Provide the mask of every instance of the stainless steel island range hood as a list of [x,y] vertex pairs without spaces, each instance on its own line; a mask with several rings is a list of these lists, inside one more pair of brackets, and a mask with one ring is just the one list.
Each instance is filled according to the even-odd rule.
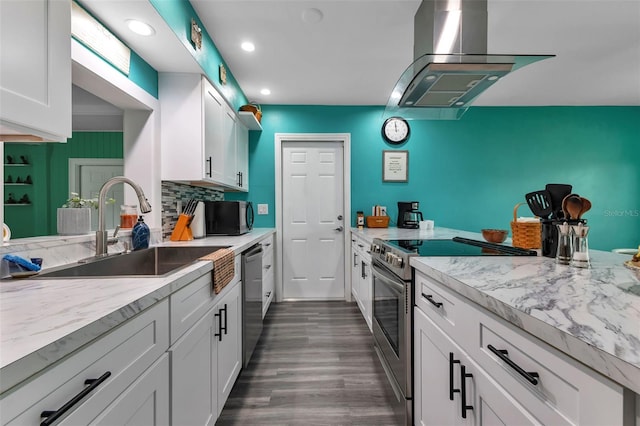
[[477,96],[507,74],[534,62],[555,56],[547,55],[487,54],[487,0],[423,0],[414,17],[414,61],[405,71],[395,85],[386,107],[384,116],[398,115],[408,119],[431,119],[450,120],[459,119]]

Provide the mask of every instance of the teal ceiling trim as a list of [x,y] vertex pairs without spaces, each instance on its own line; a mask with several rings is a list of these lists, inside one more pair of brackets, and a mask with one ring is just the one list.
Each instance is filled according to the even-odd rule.
[[[176,35],[181,42],[189,51],[204,71],[207,76],[216,88],[237,111],[241,106],[249,102],[230,70],[189,1],[185,0],[149,0],[154,7]],[[198,50],[195,49],[190,39],[191,20],[193,17],[202,31],[202,48]],[[219,78],[219,64],[224,64],[227,71],[227,85],[221,85]]]

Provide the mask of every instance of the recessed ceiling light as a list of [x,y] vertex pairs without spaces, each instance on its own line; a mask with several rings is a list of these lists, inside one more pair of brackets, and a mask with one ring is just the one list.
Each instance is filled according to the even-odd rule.
[[253,52],[255,50],[255,46],[253,43],[246,41],[241,44],[241,48],[245,51],[249,52]]
[[130,30],[137,34],[144,36],[150,36],[155,34],[155,29],[148,24],[144,22],[135,19],[131,19],[126,21],[127,24]]
[[270,95],[271,93],[271,91],[267,88],[263,88],[265,89],[261,89],[260,93],[263,95]]

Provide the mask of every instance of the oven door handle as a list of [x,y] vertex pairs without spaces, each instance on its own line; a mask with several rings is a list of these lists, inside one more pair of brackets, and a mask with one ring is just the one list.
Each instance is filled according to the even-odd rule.
[[405,291],[405,286],[404,282],[398,279],[391,276],[383,270],[381,270],[374,262],[372,269],[375,278],[379,279],[385,283],[395,292],[400,295]]

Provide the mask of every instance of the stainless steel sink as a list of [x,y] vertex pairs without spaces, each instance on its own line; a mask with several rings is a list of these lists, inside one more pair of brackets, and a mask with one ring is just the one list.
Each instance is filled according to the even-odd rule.
[[104,258],[97,258],[86,263],[80,263],[54,268],[39,274],[33,278],[49,279],[54,278],[91,277],[93,278],[127,276],[164,276],[174,272],[181,268],[191,264],[199,258],[229,246],[207,246],[191,247],[159,246],[124,254],[111,255]]

